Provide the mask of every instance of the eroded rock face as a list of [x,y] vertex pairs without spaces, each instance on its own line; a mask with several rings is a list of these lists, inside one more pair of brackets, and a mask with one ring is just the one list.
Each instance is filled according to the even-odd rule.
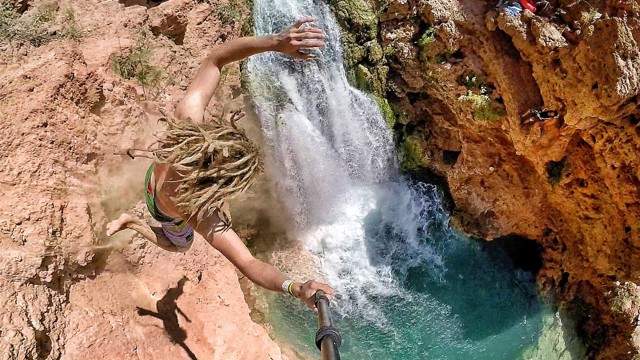
[[[540,286],[573,309],[580,309],[578,326],[591,348],[591,357],[606,359],[631,359],[640,344],[632,341],[638,316],[624,311],[612,311],[614,295],[620,283],[640,281],[640,135],[638,95],[640,22],[635,18],[640,10],[637,1],[577,2],[550,1],[550,7],[536,15],[528,11],[512,16],[494,7],[494,2],[427,0],[421,1],[391,0],[382,2],[351,0],[359,8],[371,7],[379,14],[376,35],[355,42],[356,49],[371,41],[378,41],[385,56],[379,60],[362,57],[347,59],[347,65],[366,67],[371,74],[386,68],[386,85],[371,83],[365,90],[383,88],[374,95],[386,96],[395,112],[401,143],[399,147],[406,169],[427,168],[445,178],[455,203],[457,224],[469,233],[489,240],[504,235],[515,234],[534,239],[544,246],[544,265],[539,275]],[[522,119],[522,115],[531,109],[556,110],[560,116],[544,121]],[[345,47],[355,47],[347,34]]]
[[[103,231],[106,222],[141,201],[144,175],[149,161],[112,156],[113,152],[149,144],[160,125],[143,111],[158,106],[171,109],[213,44],[239,35],[242,18],[222,30],[215,4],[176,0],[150,5],[149,1],[59,1],[51,8],[49,2],[30,1],[22,20],[35,27],[31,17],[38,15],[43,27],[58,27],[58,34],[46,32],[51,41],[36,48],[23,33],[0,39],[0,188],[2,198],[0,212],[0,308],[0,359],[91,359],[96,358],[183,359],[196,358],[221,359],[279,359],[284,357],[264,328],[252,322],[233,266],[200,238],[192,250],[184,254],[170,254],[126,233],[107,239]],[[156,84],[148,78],[144,86],[136,79],[125,80],[115,72],[114,58],[136,51],[141,45],[151,54],[144,61],[164,71]],[[230,67],[210,109],[214,115],[239,87],[239,68]],[[59,30],[69,30],[71,13],[81,36],[76,38]],[[246,16],[249,9],[243,8],[240,13]],[[61,28],[57,26],[64,20],[68,23]],[[149,26],[151,31],[138,31]]]

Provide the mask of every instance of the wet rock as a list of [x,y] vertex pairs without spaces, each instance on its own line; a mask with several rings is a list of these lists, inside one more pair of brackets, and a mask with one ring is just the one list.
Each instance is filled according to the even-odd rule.
[[356,41],[363,42],[375,39],[377,35],[377,29],[378,19],[376,16],[375,9],[372,1],[368,0],[332,0],[331,3],[337,18],[343,24],[350,29],[350,32],[356,36]]

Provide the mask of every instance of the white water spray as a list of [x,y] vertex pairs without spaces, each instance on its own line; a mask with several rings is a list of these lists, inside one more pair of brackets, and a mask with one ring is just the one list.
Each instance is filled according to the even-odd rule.
[[429,185],[414,186],[404,183],[399,175],[392,135],[374,99],[352,87],[348,84],[343,64],[339,29],[326,4],[309,0],[255,1],[254,12],[257,35],[277,33],[301,18],[311,16],[317,20],[314,25],[326,31],[326,46],[318,52],[316,60],[304,62],[286,58],[280,54],[270,53],[251,58],[248,65],[250,87],[262,124],[267,146],[267,172],[271,179],[277,179],[278,190],[295,219],[297,235],[309,251],[318,257],[327,280],[338,291],[338,311],[344,315],[360,314],[384,326],[384,317],[371,303],[390,296],[403,296],[397,275],[416,265],[429,262],[436,273],[444,271],[443,262],[436,247],[425,244],[434,218],[445,216],[436,200],[435,188]]

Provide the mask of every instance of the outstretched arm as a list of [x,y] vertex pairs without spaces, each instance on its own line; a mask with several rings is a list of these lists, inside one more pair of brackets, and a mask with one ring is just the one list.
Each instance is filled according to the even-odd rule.
[[300,49],[320,47],[324,45],[323,39],[324,35],[321,30],[313,27],[301,27],[305,24],[312,22],[314,18],[305,18],[299,20],[291,27],[279,34],[255,37],[245,37],[229,41],[214,48],[199,69],[195,77],[189,86],[185,95],[179,102],[176,109],[176,117],[183,119],[189,118],[198,124],[203,121],[204,112],[212,97],[219,82],[222,67],[229,63],[241,60],[255,54],[270,51],[278,51],[298,59],[310,59],[313,55],[301,53]]
[[[223,233],[219,232],[207,238],[208,242],[232,262],[248,278],[256,284],[266,289],[278,292],[283,292],[282,287],[283,282],[289,279],[273,266],[257,259],[252,255],[242,241],[233,230],[230,229]],[[322,290],[330,296],[333,294],[333,289],[328,285],[311,280],[304,282],[294,282],[292,289],[293,295],[302,301],[311,309],[315,311],[314,296],[317,290]]]
[[[278,292],[283,292],[282,287],[283,282],[288,278],[273,266],[257,259],[253,256],[239,237],[232,229],[222,232],[209,233],[209,230],[214,228],[218,223],[219,219],[214,215],[210,215],[204,219],[199,223],[193,218],[187,220],[190,225],[200,234],[205,238],[207,242],[223,254],[229,260],[248,278],[256,284],[266,289]],[[314,297],[317,290],[322,290],[331,297],[335,291],[328,285],[311,280],[304,282],[294,282],[292,290],[294,296],[304,302],[310,309],[315,310]]]

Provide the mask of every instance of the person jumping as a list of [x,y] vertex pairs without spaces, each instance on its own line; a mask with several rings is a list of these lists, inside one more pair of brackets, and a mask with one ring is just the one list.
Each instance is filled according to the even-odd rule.
[[276,51],[304,61],[315,56],[303,51],[324,46],[324,33],[319,29],[308,25],[315,19],[305,17],[278,35],[246,37],[235,39],[214,48],[198,70],[185,95],[178,103],[173,117],[164,117],[168,129],[161,135],[153,152],[155,160],[147,171],[145,182],[145,197],[148,210],[152,217],[160,223],[160,227],[152,227],[139,218],[124,212],[118,219],[107,224],[107,235],[111,236],[124,229],[134,230],[151,242],[167,251],[184,252],[190,248],[196,232],[235,265],[251,281],[268,290],[288,293],[303,301],[311,309],[316,310],[312,299],[317,290],[322,290],[330,296],[335,292],[329,285],[311,280],[304,282],[290,280],[273,266],[255,258],[231,227],[230,216],[226,210],[225,201],[247,189],[255,180],[262,167],[261,159],[255,146],[234,123],[242,114],[237,114],[228,122],[221,121],[205,123],[204,113],[219,83],[222,68],[228,64],[262,52]]

